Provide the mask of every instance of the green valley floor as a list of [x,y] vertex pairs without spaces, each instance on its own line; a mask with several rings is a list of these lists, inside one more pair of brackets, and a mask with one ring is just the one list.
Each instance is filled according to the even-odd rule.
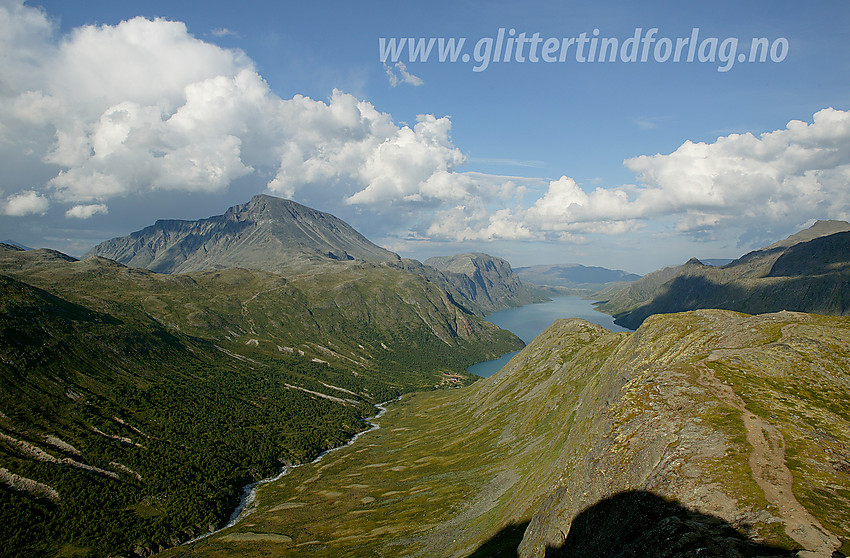
[[[641,492],[653,503],[663,526],[672,521],[691,529],[676,542],[686,551],[702,538],[722,546],[729,556],[783,555],[824,556],[850,548],[850,320],[787,312],[754,316],[714,310],[651,317],[636,333],[614,333],[580,320],[560,320],[520,352],[499,374],[465,388],[409,395],[389,406],[377,429],[354,443],[259,489],[257,508],[236,526],[198,542],[167,551],[166,556],[512,556],[538,556],[581,546],[570,524],[584,513],[603,513],[604,503]],[[648,541],[622,541],[615,522],[593,534],[623,550]]]

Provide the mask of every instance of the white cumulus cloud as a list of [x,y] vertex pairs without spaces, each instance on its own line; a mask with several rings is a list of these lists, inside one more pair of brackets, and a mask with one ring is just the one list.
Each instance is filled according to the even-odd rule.
[[104,204],[91,204],[89,205],[76,205],[66,211],[65,216],[69,218],[87,219],[96,214],[104,214],[108,213],[108,207]]
[[567,176],[551,181],[543,194],[526,207],[489,210],[468,203],[443,212],[428,232],[436,237],[458,240],[506,238],[571,239],[586,233],[623,234],[643,228],[651,221],[668,221],[675,232],[695,236],[712,236],[732,228],[740,231],[742,239],[756,246],[770,239],[771,230],[793,231],[816,218],[849,219],[850,213],[850,112],[829,108],[816,112],[811,123],[791,120],[785,128],[757,135],[749,133],[724,136],[711,143],[684,142],[674,153],[635,157],[623,163],[641,179],[642,184],[590,189],[583,187]]
[[44,214],[50,205],[48,199],[32,190],[31,190],[8,196],[4,209],[4,213],[9,216],[24,216],[34,214]]
[[[95,205],[113,198],[163,191],[218,192],[226,189],[236,180],[252,175],[272,192],[288,197],[306,191],[353,205],[377,207],[396,202],[406,204],[456,202],[474,194],[477,187],[472,178],[453,172],[466,159],[450,140],[450,118],[422,114],[412,126],[397,123],[369,103],[336,90],[326,102],[298,95],[285,101],[273,93],[243,52],[221,48],[191,36],[183,23],[138,17],[115,25],[88,25],[59,38],[44,12],[12,2],[0,8],[0,30],[8,31],[2,56],[9,69],[8,86],[0,90],[0,140],[13,144],[27,134],[28,150],[40,154],[43,163],[60,167],[54,177],[41,186],[41,194],[62,203]],[[397,68],[408,83],[418,82],[402,65]]]
[[0,9],[0,57],[4,64],[4,86],[0,91],[0,140],[7,145],[27,143],[29,150],[41,154],[43,162],[61,167],[57,175],[44,186],[44,194],[66,202],[95,201],[158,189],[215,190],[226,188],[231,181],[254,170],[244,162],[241,151],[242,138],[253,121],[264,122],[269,94],[267,85],[256,73],[251,62],[243,53],[209,44],[190,36],[182,22],[137,18],[114,25],[84,26],[58,38],[45,13],[17,2],[6,2]]
[[424,84],[424,82],[421,78],[410,73],[407,69],[406,65],[402,62],[396,62],[394,66],[384,65],[385,71],[391,87],[396,87],[401,84],[408,84],[414,86],[420,86]]
[[850,112],[827,108],[815,113],[811,124],[794,119],[785,128],[758,135],[749,133],[724,136],[711,143],[685,141],[675,152],[665,155],[641,156],[626,160],[625,165],[637,174],[645,184],[635,203],[640,214],[646,217],[678,215],[677,227],[681,230],[701,230],[733,225],[744,228],[767,224],[798,225],[812,219],[825,217],[847,219],[850,213]]

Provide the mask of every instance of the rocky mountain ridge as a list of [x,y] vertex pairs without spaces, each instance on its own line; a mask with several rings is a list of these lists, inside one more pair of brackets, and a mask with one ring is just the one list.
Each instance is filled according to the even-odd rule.
[[635,330],[649,315],[707,308],[727,309],[754,314],[787,310],[832,315],[850,314],[850,224],[842,221],[819,221],[811,227],[765,248],[751,252],[724,266],[708,266],[693,258],[681,266],[664,268],[621,288],[598,293],[603,299],[598,309],[615,316],[615,323]]

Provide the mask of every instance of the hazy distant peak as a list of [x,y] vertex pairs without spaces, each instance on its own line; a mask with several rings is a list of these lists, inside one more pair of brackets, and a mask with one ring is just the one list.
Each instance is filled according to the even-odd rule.
[[573,263],[538,265],[527,267],[521,267],[514,269],[522,280],[528,283],[543,285],[559,286],[569,288],[589,288],[597,290],[611,283],[630,282],[639,279],[639,275],[620,270],[614,270],[596,266],[589,266]]
[[24,251],[24,248],[21,247],[9,241],[3,241],[5,242],[0,242],[0,247],[10,250],[15,251]]

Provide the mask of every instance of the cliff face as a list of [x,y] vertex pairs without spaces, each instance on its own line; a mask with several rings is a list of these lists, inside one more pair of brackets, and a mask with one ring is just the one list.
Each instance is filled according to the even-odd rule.
[[523,283],[506,260],[483,253],[469,253],[450,256],[429,258],[424,264],[440,271],[448,284],[485,315],[498,310],[548,300],[543,296],[539,295]]

